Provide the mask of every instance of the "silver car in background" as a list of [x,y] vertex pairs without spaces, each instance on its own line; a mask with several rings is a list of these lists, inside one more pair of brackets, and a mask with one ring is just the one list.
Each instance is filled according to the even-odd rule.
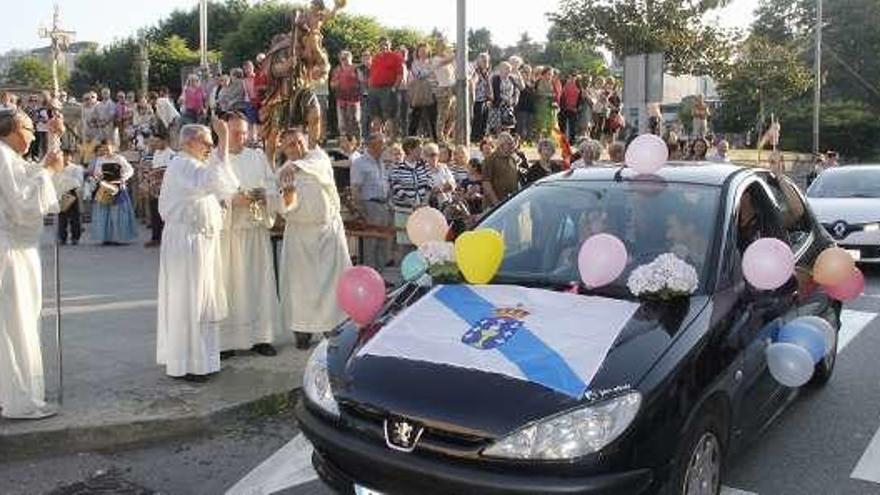
[[807,191],[808,201],[820,222],[835,240],[839,246],[849,251],[858,262],[880,262],[880,165],[849,165],[827,169],[816,178]]

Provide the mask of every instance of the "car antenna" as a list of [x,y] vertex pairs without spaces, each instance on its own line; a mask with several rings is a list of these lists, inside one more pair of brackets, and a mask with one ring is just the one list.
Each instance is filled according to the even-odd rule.
[[613,178],[615,182],[621,182],[622,180],[622,174],[626,167],[625,166],[621,166],[615,173]]

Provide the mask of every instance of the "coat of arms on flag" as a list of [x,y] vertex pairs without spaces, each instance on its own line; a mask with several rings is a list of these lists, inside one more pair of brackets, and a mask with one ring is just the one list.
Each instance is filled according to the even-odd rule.
[[519,306],[514,308],[500,308],[495,311],[495,316],[483,318],[476,322],[462,337],[461,341],[466,344],[478,349],[485,350],[496,349],[508,343],[524,325],[523,319],[529,315],[528,311]]

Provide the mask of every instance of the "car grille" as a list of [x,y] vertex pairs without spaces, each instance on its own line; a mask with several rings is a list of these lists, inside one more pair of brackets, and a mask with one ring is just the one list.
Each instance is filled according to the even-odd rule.
[[[454,457],[474,457],[479,451],[490,443],[491,439],[482,436],[449,430],[432,425],[424,425],[424,431],[419,442],[419,448],[441,454]],[[358,404],[345,403],[340,405],[343,417],[353,428],[370,437],[384,444],[384,423],[389,415],[383,411]]]
[[860,259],[876,259],[880,258],[880,246],[852,246],[842,245],[841,248],[851,250],[856,250],[860,252]]

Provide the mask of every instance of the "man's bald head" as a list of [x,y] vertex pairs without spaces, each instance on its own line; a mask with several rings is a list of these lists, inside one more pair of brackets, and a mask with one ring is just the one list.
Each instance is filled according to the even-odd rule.
[[5,109],[0,111],[0,140],[7,144],[17,152],[22,155],[28,150],[35,137],[34,127],[32,121],[24,111],[17,109]]

